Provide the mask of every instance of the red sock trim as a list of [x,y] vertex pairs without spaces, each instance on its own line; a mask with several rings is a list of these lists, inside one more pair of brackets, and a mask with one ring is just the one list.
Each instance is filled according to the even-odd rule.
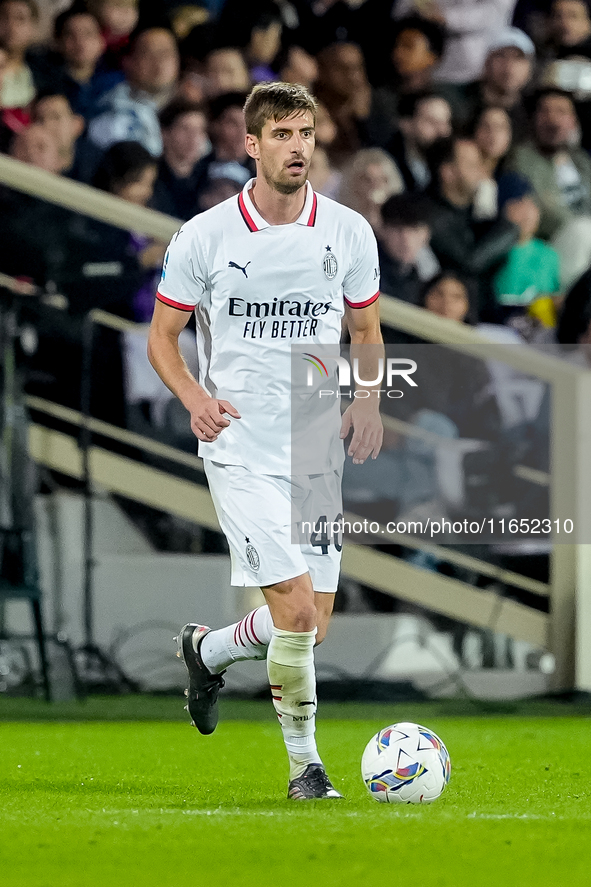
[[250,622],[250,629],[252,634],[254,638],[255,643],[262,646],[261,642],[257,636],[254,627],[255,617],[258,610],[252,611]]

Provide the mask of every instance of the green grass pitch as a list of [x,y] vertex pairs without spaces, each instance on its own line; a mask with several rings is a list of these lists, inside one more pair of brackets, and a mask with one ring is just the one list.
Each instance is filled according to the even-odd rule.
[[[534,715],[492,714],[482,717],[458,716],[441,705],[322,706],[318,732],[319,746],[334,784],[347,796],[345,801],[298,803],[285,799],[287,769],[284,748],[270,705],[223,702],[221,723],[215,735],[203,738],[183,720],[182,701],[125,698],[48,706],[33,700],[0,700],[0,884],[4,887],[174,887],[228,887],[284,885],[430,885],[437,887],[576,887],[591,884],[591,720],[583,713],[552,715],[558,706]],[[441,735],[449,749],[453,767],[450,785],[438,802],[422,807],[380,805],[369,797],[359,775],[359,760],[366,742],[380,728],[401,719],[425,723]]]

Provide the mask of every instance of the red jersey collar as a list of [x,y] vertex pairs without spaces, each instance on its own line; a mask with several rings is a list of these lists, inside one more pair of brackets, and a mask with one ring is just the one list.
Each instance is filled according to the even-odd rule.
[[[258,213],[249,193],[257,180],[253,178],[246,183],[243,190],[238,196],[238,203],[239,209],[245,223],[250,231],[255,232],[272,226]],[[310,183],[306,181],[306,196],[303,209],[295,224],[311,227],[315,225],[317,210],[317,197]]]

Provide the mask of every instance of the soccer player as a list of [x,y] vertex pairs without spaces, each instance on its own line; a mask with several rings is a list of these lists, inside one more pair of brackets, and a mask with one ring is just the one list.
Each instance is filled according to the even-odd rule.
[[[316,688],[313,647],[325,637],[337,587],[341,545],[292,544],[291,502],[325,508],[327,500],[340,503],[340,480],[344,455],[342,443],[328,455],[324,475],[292,475],[291,448],[291,345],[339,344],[344,314],[353,347],[381,344],[378,306],[379,274],[376,242],[369,224],[357,213],[314,192],[307,179],[314,143],[316,101],[302,85],[267,83],[254,87],[245,104],[246,149],[258,172],[239,194],[186,222],[172,239],[165,262],[149,337],[148,356],[162,379],[189,411],[218,518],[230,546],[233,585],[260,586],[267,602],[238,623],[216,631],[199,624],[186,624],[178,636],[179,652],[188,670],[188,711],[200,733],[211,734],[217,725],[217,698],[224,670],[235,660],[266,659],[274,706],[280,722],[290,766],[288,797],[298,800],[341,797],[329,781],[315,744]],[[343,415],[340,435],[343,440],[353,431],[347,452],[358,465],[379,452],[383,433],[376,396],[356,399]],[[178,338],[192,311],[196,314],[199,382],[188,371],[178,348]]]

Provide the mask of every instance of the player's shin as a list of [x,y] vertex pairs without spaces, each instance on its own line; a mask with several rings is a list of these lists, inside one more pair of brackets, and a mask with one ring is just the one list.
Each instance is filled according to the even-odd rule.
[[267,668],[274,706],[281,724],[290,765],[290,780],[300,776],[310,763],[321,763],[315,740],[316,685],[313,648],[315,641],[316,630],[297,633],[274,628],[267,655]]
[[241,621],[217,630],[211,631],[202,639],[200,651],[202,659],[209,670],[218,673],[224,670],[235,661],[261,660],[266,658],[268,646],[271,640],[273,624],[268,605],[263,605],[246,615]]

